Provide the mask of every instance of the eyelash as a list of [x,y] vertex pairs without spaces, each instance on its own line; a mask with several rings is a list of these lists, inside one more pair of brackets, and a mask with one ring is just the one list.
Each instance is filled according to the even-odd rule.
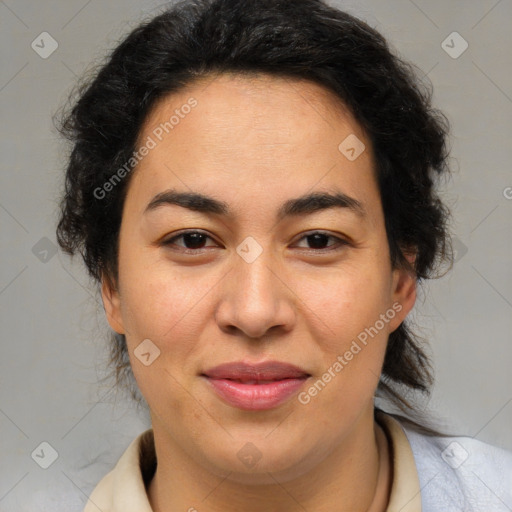
[[[332,246],[327,246],[329,247],[319,249],[311,248],[300,248],[308,251],[319,252],[336,251],[341,249],[345,246],[350,245],[348,241],[323,231],[317,231],[308,232],[299,239],[299,242],[308,237],[315,235],[323,235],[327,237],[336,240],[337,243]],[[189,234],[200,234],[212,240],[214,239],[206,233],[199,230],[188,230],[180,233],[169,239],[163,241],[161,245],[168,246],[176,245],[173,242]],[[179,251],[188,254],[197,254],[209,248],[192,249],[180,246],[176,247],[180,247]]]

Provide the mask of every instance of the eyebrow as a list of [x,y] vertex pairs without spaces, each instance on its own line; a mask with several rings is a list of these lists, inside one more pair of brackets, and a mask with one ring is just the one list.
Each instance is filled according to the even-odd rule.
[[[362,218],[366,217],[366,211],[360,201],[341,192],[315,192],[285,201],[277,211],[277,220],[281,220],[286,217],[293,216],[299,216],[334,208],[345,208]],[[202,213],[226,216],[231,216],[232,212],[228,204],[213,197],[194,192],[182,192],[171,189],[158,194],[149,202],[144,213],[150,212],[164,205],[175,205]]]

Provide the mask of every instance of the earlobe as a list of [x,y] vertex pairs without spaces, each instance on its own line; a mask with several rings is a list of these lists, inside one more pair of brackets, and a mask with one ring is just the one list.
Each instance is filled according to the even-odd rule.
[[120,297],[119,292],[109,278],[104,276],[101,282],[101,294],[107,320],[111,328],[119,334],[125,334],[124,326],[123,326],[120,303]]

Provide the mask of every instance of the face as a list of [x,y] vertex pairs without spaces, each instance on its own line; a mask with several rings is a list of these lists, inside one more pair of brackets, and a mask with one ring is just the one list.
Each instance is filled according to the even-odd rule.
[[[160,100],[148,116],[139,137],[139,146],[151,147],[137,165],[127,191],[120,233],[118,280],[115,290],[104,282],[102,293],[111,328],[125,335],[135,379],[149,405],[154,433],[208,471],[252,481],[271,471],[285,480],[306,472],[357,437],[357,432],[373,420],[373,398],[383,363],[388,335],[399,326],[415,302],[415,279],[411,274],[391,268],[382,207],[376,180],[370,140],[335,96],[316,84],[261,76],[252,78],[221,75]],[[200,202],[185,198],[180,193],[205,196]],[[248,455],[259,459],[257,467],[244,462]],[[228,374],[217,366],[236,362]],[[314,193],[318,200],[303,198]]]

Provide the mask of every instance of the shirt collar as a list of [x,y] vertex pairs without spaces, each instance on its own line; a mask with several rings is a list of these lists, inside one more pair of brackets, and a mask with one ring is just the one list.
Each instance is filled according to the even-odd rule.
[[377,410],[375,417],[377,422],[384,430],[388,439],[392,455],[393,465],[393,479],[389,502],[386,512],[421,512],[421,499],[419,479],[413,453],[407,437],[400,423],[394,417]]
[[[147,494],[147,487],[156,469],[156,456],[154,443],[153,430],[150,428],[133,440],[121,457],[113,470],[104,477],[93,491],[83,512],[96,512],[100,510],[107,512],[153,512]],[[419,480],[412,450],[404,430],[399,422],[389,415],[377,410],[375,418],[378,423],[383,429],[389,441],[393,464],[393,478],[390,499],[386,512],[421,512],[421,501]]]

